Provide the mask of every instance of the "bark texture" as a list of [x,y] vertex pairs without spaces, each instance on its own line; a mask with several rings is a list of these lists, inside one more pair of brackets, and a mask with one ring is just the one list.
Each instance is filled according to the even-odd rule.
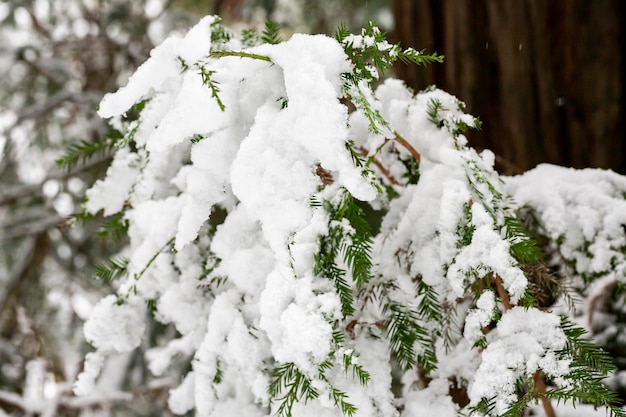
[[624,11],[626,4],[621,0],[392,0],[392,8],[397,23],[392,38],[403,45],[440,53],[446,56],[444,64],[418,68],[400,65],[396,66],[396,74],[416,90],[434,84],[454,94],[466,103],[468,112],[481,118],[484,130],[469,134],[471,144],[478,148],[491,148],[500,158],[500,170],[509,173],[521,172],[543,162],[576,167],[600,167],[626,173],[626,146],[623,133],[624,85],[622,74],[624,55]]

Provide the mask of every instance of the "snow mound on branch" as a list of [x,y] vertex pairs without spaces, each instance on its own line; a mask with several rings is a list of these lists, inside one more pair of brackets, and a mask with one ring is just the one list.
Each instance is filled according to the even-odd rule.
[[98,113],[103,119],[121,115],[128,110],[136,103],[151,96],[154,91],[159,91],[168,80],[176,78],[180,73],[179,57],[186,61],[195,62],[209,53],[211,44],[211,23],[215,20],[215,16],[206,16],[183,37],[173,36],[169,37],[161,44],[153,49],[148,60],[138,68],[130,78],[127,85],[121,88],[115,93],[106,95],[101,102]]
[[588,169],[578,170],[546,164],[542,164],[522,175],[506,178],[506,187],[520,206],[529,206],[537,215],[541,231],[558,244],[561,255],[574,264],[578,274],[588,278],[609,272],[626,283],[626,255],[623,249],[626,245],[626,178],[611,171],[596,169]]
[[514,307],[503,315],[497,326],[497,339],[490,344],[481,356],[482,361],[476,373],[474,381],[469,385],[468,394],[471,400],[471,405],[475,405],[482,399],[490,399],[494,397],[495,413],[499,415],[505,412],[518,398],[516,392],[516,383],[519,377],[529,378],[538,370],[551,377],[558,378],[568,373],[570,361],[566,359],[557,359],[557,352],[565,347],[567,339],[563,331],[560,327],[560,318],[556,315],[531,308]]

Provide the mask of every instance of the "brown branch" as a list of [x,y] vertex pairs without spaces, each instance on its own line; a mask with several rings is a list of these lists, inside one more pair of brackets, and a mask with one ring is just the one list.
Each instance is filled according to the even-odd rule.
[[495,281],[497,292],[500,298],[505,309],[506,310],[510,310],[512,307],[509,296],[506,290],[503,286],[502,280],[500,276],[496,275],[495,277]]
[[395,136],[394,140],[400,144],[419,162],[421,158],[420,154],[409,142],[396,132],[395,131]]
[[325,169],[320,165],[318,165],[316,169],[316,173],[318,176],[322,181],[323,185],[328,186],[326,185],[331,185],[334,183],[334,179],[332,175],[332,173]]
[[[375,156],[371,158],[374,164],[389,181],[391,183],[394,185],[400,185],[400,183],[395,179],[391,173],[388,168],[386,168]],[[368,150],[363,147],[359,148],[363,156],[368,157],[369,153]]]
[[[533,378],[535,386],[536,391],[540,393],[545,394],[547,390],[545,380],[543,375],[539,370],[533,374]],[[556,413],[551,403],[550,399],[545,396],[546,395],[541,395],[540,398],[546,417],[556,417]]]

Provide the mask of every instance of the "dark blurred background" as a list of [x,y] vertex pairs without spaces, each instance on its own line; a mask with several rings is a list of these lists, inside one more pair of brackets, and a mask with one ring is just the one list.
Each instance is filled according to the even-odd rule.
[[624,18],[626,1],[617,0],[393,0],[391,6],[395,22],[393,39],[407,45],[436,51],[445,55],[445,64],[421,68],[397,67],[397,74],[410,85],[418,89],[430,84],[435,84],[466,102],[469,112],[481,118],[484,123],[482,132],[471,134],[471,145],[492,149],[500,158],[499,168],[506,173],[518,173],[545,162],[579,168],[590,167],[608,168],[626,174],[626,161],[623,119],[624,111]]

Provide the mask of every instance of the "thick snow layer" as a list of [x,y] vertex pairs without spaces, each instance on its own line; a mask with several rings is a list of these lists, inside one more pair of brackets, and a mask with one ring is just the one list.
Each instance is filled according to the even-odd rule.
[[[131,145],[118,149],[107,176],[88,191],[87,211],[109,215],[122,211],[129,227],[128,267],[116,288],[118,295],[106,297],[95,307],[84,333],[97,350],[88,355],[75,387],[77,394],[90,392],[108,353],[129,351],[143,343],[146,302],[158,320],[177,331],[145,349],[149,368],[154,375],[182,374],[173,366],[182,355],[193,367],[170,393],[169,406],[174,413],[196,412],[199,417],[264,416],[276,411],[296,376],[282,382],[281,391],[273,400],[268,391],[275,368],[291,364],[317,391],[319,398],[293,405],[292,415],[326,417],[342,415],[336,404],[341,396],[357,408],[355,416],[410,417],[420,415],[455,416],[465,411],[453,402],[450,388],[467,388],[472,406],[495,395],[496,413],[502,413],[517,397],[515,382],[540,370],[557,383],[569,370],[569,363],[555,353],[566,345],[559,316],[532,308],[504,309],[493,288],[493,278],[500,277],[513,305],[523,297],[529,283],[510,247],[519,237],[509,238],[504,223],[519,204],[535,209],[546,235],[559,243],[561,251],[582,274],[624,273],[625,179],[603,171],[572,171],[544,165],[522,176],[502,180],[493,169],[494,153],[473,151],[460,131],[477,123],[458,99],[434,87],[415,95],[398,80],[386,80],[373,92],[365,81],[345,87],[353,67],[339,42],[326,36],[295,35],[286,42],[240,50],[236,37],[212,53],[211,39],[217,20],[206,17],[184,37],[172,37],[153,50],[150,57],[119,91],[103,98],[99,114],[126,133]],[[355,260],[354,253],[356,223],[336,207],[347,193],[362,205],[382,210],[382,224],[366,254],[372,259],[371,282],[357,282]],[[393,306],[405,308],[405,333],[392,342]],[[333,246],[335,276],[321,266],[322,242]],[[409,344],[408,369],[400,371],[396,363],[399,343]],[[123,114],[139,102],[143,108],[137,120],[128,123]],[[424,376],[424,366],[411,362],[433,354],[437,362]],[[363,100],[352,113],[343,103],[351,92]],[[364,36],[351,38],[354,44],[373,41]],[[484,337],[485,349],[471,346]],[[355,312],[344,318],[349,301]]]
[[117,302],[117,297],[110,295],[101,300],[94,308],[91,315],[84,328],[85,338],[94,346],[103,353],[116,352],[125,352],[130,351],[139,346],[142,338],[145,327],[142,316],[144,312],[140,305],[128,303],[121,304]]
[[506,178],[506,187],[519,205],[530,207],[537,216],[542,232],[558,244],[561,255],[574,264],[577,274],[587,278],[595,275],[612,274],[619,280],[626,280],[626,256],[623,249],[626,245],[626,235],[623,230],[626,222],[626,178],[610,171],[595,169],[578,170],[546,164],[542,164],[520,176]]
[[554,378],[560,377],[569,372],[569,359],[558,359],[554,353],[564,348],[567,340],[565,335],[560,327],[560,318],[556,315],[531,308],[515,307],[511,310],[506,312],[498,323],[497,330],[497,339],[490,344],[481,356],[482,361],[468,390],[468,394],[471,400],[471,404],[476,404],[482,399],[490,399],[494,397],[495,411],[499,415],[506,411],[511,404],[517,400],[516,387],[516,382],[519,377],[529,378],[539,369],[545,374]]
[[210,52],[211,24],[215,18],[211,16],[207,16],[191,29],[183,39],[173,36],[167,39],[163,43],[152,50],[149,59],[142,65],[135,72],[130,78],[127,85],[121,88],[115,93],[106,95],[100,104],[99,115],[104,118],[121,115],[142,99],[149,98],[153,92],[160,89],[167,80],[177,77],[180,72],[179,57],[190,63],[196,62]]
[[135,153],[130,153],[127,149],[123,149],[117,152],[110,166],[107,171],[107,177],[103,180],[98,180],[90,190],[86,193],[87,200],[85,207],[88,212],[95,214],[102,209],[106,217],[119,212],[123,209],[124,205],[135,182],[140,165],[140,159],[139,155]]

